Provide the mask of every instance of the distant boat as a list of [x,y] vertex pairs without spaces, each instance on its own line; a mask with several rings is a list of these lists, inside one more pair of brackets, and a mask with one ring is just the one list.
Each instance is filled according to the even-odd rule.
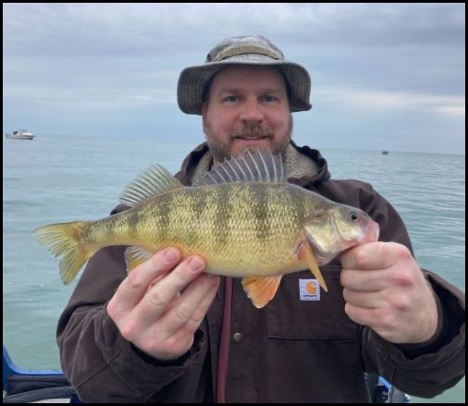
[[382,153],[382,155],[388,155],[389,153],[389,151],[385,150],[383,150]]
[[6,136],[6,138],[12,139],[25,140],[32,140],[35,136],[36,135],[30,132],[25,129],[18,129],[20,130],[16,130],[11,133],[7,133]]

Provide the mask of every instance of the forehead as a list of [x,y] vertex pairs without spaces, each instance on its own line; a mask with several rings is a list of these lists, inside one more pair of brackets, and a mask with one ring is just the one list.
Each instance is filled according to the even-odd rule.
[[212,88],[220,89],[229,86],[251,86],[249,85],[263,86],[286,89],[286,84],[282,73],[278,68],[271,66],[230,65],[222,69],[216,74],[212,80]]

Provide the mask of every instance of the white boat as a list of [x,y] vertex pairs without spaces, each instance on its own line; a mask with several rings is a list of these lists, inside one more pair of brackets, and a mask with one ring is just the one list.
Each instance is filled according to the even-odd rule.
[[6,138],[12,139],[27,140],[32,140],[35,136],[36,135],[30,132],[25,129],[18,129],[20,130],[16,130],[11,133],[7,133],[6,136]]

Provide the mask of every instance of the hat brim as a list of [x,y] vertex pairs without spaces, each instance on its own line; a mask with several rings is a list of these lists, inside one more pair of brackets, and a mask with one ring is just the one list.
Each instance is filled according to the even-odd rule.
[[290,108],[291,112],[305,111],[312,109],[309,100],[311,85],[311,80],[309,75],[305,68],[298,64],[281,60],[274,60],[268,57],[256,54],[244,54],[229,58],[219,62],[212,62],[207,64],[185,68],[180,74],[177,89],[177,96],[179,108],[186,114],[190,114],[201,115],[201,109],[203,94],[205,87],[211,78],[221,69],[230,65],[268,65],[277,67],[281,70],[288,84],[290,92]]

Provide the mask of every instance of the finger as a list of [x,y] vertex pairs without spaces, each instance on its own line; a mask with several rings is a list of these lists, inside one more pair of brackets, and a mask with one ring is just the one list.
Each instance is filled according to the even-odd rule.
[[402,250],[407,248],[399,244],[387,242],[371,242],[357,246],[343,253],[340,259],[344,269],[359,269],[363,270],[386,269],[394,264],[402,253]]
[[179,264],[172,272],[168,273],[166,277],[162,278],[149,290],[145,296],[145,299],[149,300],[156,307],[161,306],[166,307],[168,303],[172,301],[174,297],[178,294],[204,270],[205,264],[204,260],[199,256],[192,256]]
[[[216,294],[219,284],[219,277],[205,274],[201,274],[190,284],[181,296],[169,304],[162,315],[149,326],[146,326],[150,332],[151,337],[150,341],[157,340],[157,353],[152,352],[154,356],[159,359],[173,359],[185,353],[191,346],[193,342],[195,332],[200,325],[206,313]],[[198,300],[194,300],[195,296],[195,292],[198,292]]]
[[149,285],[159,276],[169,271],[180,261],[181,255],[180,251],[172,246],[158,252],[149,259],[134,269],[120,285],[111,301],[114,301],[118,306],[118,310],[122,311],[129,310],[136,306],[147,291]]
[[144,319],[149,324],[161,316],[167,307],[174,299],[178,297],[180,292],[191,282],[198,277],[205,267],[205,261],[199,256],[192,256],[182,262],[172,271],[162,278],[150,289],[149,289],[140,302],[134,309],[135,314]]
[[200,325],[215,297],[219,287],[220,281],[220,277],[203,274],[189,285],[187,289],[173,304],[170,311],[168,311],[164,317],[172,328],[166,330],[169,335],[176,334],[181,330],[186,334],[194,334]]
[[388,284],[388,279],[387,281],[388,274],[387,270],[378,270],[372,271],[366,270],[342,269],[340,276],[340,281],[343,287],[356,292],[377,292],[386,288]]
[[194,313],[188,327],[194,332],[198,329],[212,303],[218,291],[220,283],[220,278],[216,276],[212,276],[210,277],[212,284],[212,286],[208,292],[204,295],[202,300],[199,304]]
[[382,313],[380,309],[376,308],[363,308],[346,302],[345,308],[345,312],[350,318],[352,320],[357,323],[362,325],[373,326],[377,323],[379,323],[379,319]]
[[391,312],[384,308],[364,308],[352,305],[348,303],[345,306],[345,312],[353,321],[359,324],[368,326],[385,339],[395,343],[402,342],[398,334],[399,329],[398,328],[399,318],[395,313]]
[[378,308],[382,308],[388,305],[388,303],[382,294],[378,292],[360,292],[344,288],[343,292],[343,296],[346,302],[354,306],[362,308],[374,309]]

